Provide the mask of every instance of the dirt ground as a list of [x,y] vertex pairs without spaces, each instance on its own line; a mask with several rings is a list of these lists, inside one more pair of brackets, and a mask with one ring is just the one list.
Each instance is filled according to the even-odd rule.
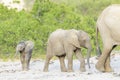
[[[91,67],[89,70],[87,67],[87,63],[86,66],[87,71],[85,72],[81,72],[79,71],[80,63],[76,58],[73,62],[73,64],[74,72],[69,72],[71,73],[66,72],[62,72],[60,71],[59,60],[54,60],[50,62],[49,71],[50,72],[43,72],[44,60],[32,60],[30,64],[30,70],[28,71],[23,71],[21,70],[21,66],[20,61],[16,61],[0,62],[0,80],[120,80],[120,54],[112,54],[111,57],[111,65],[114,71],[115,72],[107,73],[102,73],[98,71],[95,69],[95,65],[97,61],[96,57],[94,57],[90,58],[90,63]],[[67,65],[67,60],[65,60],[65,61]]]

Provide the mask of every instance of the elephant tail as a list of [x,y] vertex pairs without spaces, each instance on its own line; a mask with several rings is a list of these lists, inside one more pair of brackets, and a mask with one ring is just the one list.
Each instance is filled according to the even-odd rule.
[[100,57],[101,53],[100,44],[99,46],[98,37],[98,31],[99,31],[97,27],[96,28],[96,53],[97,57]]

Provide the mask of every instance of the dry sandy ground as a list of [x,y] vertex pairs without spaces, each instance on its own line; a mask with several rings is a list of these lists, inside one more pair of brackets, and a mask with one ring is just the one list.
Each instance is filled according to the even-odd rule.
[[[80,62],[78,60],[74,60],[73,62],[74,64],[73,69],[74,67],[74,72],[69,73],[67,72],[62,72],[60,71],[59,60],[54,60],[50,62],[49,71],[50,72],[43,72],[44,60],[35,60],[31,61],[30,66],[30,70],[28,71],[21,71],[21,65],[19,61],[13,61],[15,62],[10,61],[6,62],[0,62],[0,80],[120,80],[120,54],[114,54],[116,55],[112,55],[111,60],[111,65],[114,70],[114,72],[108,73],[102,73],[96,70],[95,68],[95,64],[97,61],[95,57],[92,57],[90,60],[91,67],[90,71],[87,67],[87,63],[86,65],[87,71],[85,72],[80,72],[79,70]],[[67,60],[65,60],[66,62],[67,65]]]

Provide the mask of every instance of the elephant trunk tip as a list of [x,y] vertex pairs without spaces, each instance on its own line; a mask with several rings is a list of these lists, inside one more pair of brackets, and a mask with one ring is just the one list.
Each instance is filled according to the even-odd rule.
[[87,53],[87,60],[88,68],[92,68],[90,66],[90,59],[91,53],[91,49],[90,47]]
[[90,63],[88,58],[87,60],[88,68],[90,69],[91,68]]

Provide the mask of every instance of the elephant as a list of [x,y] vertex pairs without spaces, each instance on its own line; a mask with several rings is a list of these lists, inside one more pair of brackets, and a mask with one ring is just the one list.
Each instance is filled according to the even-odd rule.
[[[72,58],[73,60],[73,55],[74,53],[80,62],[81,62],[80,67],[80,71],[82,72],[86,71],[85,66],[85,61],[83,56],[81,52],[81,47],[86,48],[87,50],[87,62],[89,67],[90,67],[89,60],[92,47],[90,42],[90,38],[88,34],[85,32],[81,30],[69,29],[70,30],[58,29],[57,30],[51,33],[48,39],[47,46],[47,50],[45,63],[43,71],[46,72],[48,72],[48,68],[50,59],[54,56],[57,56],[58,57],[60,62],[61,72],[73,72],[73,63]],[[65,58],[66,55],[68,59],[68,69],[66,68],[64,60]]]
[[27,41],[22,41],[17,44],[16,49],[16,56],[19,52],[20,54],[20,58],[22,66],[22,70],[26,70],[25,71],[29,70],[30,59],[31,59],[33,49],[34,45],[35,44],[31,41],[29,40]]
[[102,72],[111,72],[113,71],[110,64],[110,56],[111,52],[116,46],[120,45],[120,5],[118,4],[114,4],[112,5],[111,5],[104,9],[100,15],[97,20],[96,27],[96,31],[97,37],[96,35],[97,39],[96,37],[97,41],[96,39],[97,43],[97,47],[99,46],[98,43],[99,45],[98,40],[98,32],[100,32],[100,35],[102,39],[103,44],[103,48],[102,53],[99,58],[97,63],[96,64],[96,69],[97,69]]

